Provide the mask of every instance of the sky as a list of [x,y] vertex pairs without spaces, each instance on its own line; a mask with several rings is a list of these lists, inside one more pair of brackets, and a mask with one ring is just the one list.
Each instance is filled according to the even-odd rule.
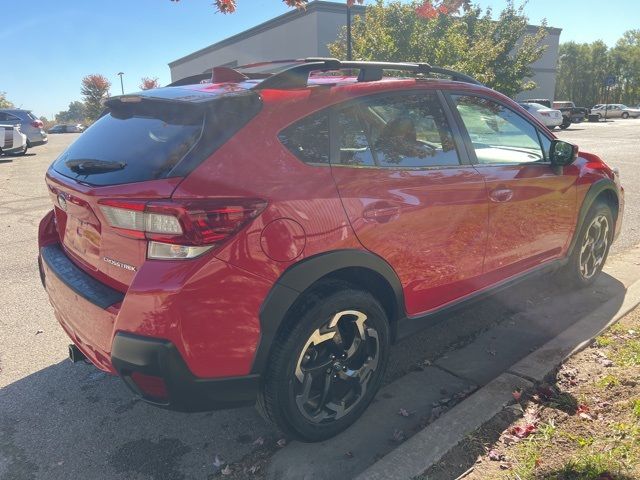
[[[52,119],[55,113],[66,109],[71,101],[81,99],[80,83],[83,76],[93,73],[104,74],[112,83],[111,94],[121,93],[118,72],[123,72],[124,92],[138,91],[141,77],[158,77],[161,86],[170,82],[169,62],[286,12],[287,8],[281,0],[238,0],[238,11],[230,16],[217,13],[210,0],[115,0],[101,1],[89,0],[23,1],[1,0],[2,18],[0,25],[0,41],[4,47],[0,69],[0,88],[16,106],[33,110],[35,114]],[[590,42],[600,38],[612,47],[625,30],[640,28],[640,0],[529,0],[525,9],[531,23],[538,23],[545,17],[549,26],[563,28],[560,41]],[[477,4],[499,11],[504,7],[506,0],[473,0]]]

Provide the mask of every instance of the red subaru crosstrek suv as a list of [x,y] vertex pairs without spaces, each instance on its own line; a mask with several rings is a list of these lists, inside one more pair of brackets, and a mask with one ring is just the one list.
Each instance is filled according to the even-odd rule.
[[[254,404],[286,433],[307,441],[323,440],[343,430],[361,415],[379,388],[392,343],[445,316],[455,308],[535,274],[557,271],[568,284],[587,286],[597,276],[620,229],[624,201],[618,175],[600,159],[556,138],[515,102],[459,73],[425,64],[394,64],[311,59],[215,69],[212,78],[193,77],[168,87],[107,99],[105,114],[53,162],[45,177],[54,208],[40,221],[39,258],[42,279],[59,322],[72,340],[71,359],[88,359],[100,369],[118,376],[145,401],[167,408],[194,411]],[[383,75],[383,70],[404,71],[394,79]]]

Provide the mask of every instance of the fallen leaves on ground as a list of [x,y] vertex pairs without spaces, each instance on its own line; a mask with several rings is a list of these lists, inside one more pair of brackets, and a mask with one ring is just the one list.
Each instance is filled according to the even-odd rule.
[[404,432],[402,431],[404,430],[396,429],[393,433],[391,440],[396,443],[400,443],[404,441],[406,437]]

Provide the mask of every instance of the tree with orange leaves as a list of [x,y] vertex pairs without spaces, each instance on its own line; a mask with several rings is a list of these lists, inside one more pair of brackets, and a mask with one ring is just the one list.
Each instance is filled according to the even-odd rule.
[[142,79],[141,77],[141,83],[138,87],[142,90],[147,90],[154,89],[159,87],[159,81],[157,77],[151,78],[147,77],[143,77]]
[[87,117],[91,120],[97,119],[103,109],[102,100],[108,97],[111,84],[107,78],[99,74],[92,74],[84,77],[81,83],[81,92],[84,97]]

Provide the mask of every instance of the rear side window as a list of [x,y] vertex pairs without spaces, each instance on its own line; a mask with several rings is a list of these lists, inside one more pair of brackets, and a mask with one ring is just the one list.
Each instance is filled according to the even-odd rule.
[[53,169],[64,175],[92,185],[109,185],[138,182],[176,176],[184,176],[210,155],[257,113],[259,100],[255,97],[233,97],[214,100],[205,104],[192,104],[185,102],[171,102],[146,99],[139,103],[125,103],[112,108],[78,138],[53,164]]
[[329,119],[327,111],[310,115],[283,130],[279,135],[280,142],[292,153],[302,161],[309,164],[329,164],[330,153],[329,140]]
[[419,94],[396,94],[371,97],[342,109],[338,112],[336,121],[339,139],[339,154],[338,163],[350,166],[392,167],[420,167],[453,166],[460,165],[452,134],[439,101],[436,95],[421,93]]

